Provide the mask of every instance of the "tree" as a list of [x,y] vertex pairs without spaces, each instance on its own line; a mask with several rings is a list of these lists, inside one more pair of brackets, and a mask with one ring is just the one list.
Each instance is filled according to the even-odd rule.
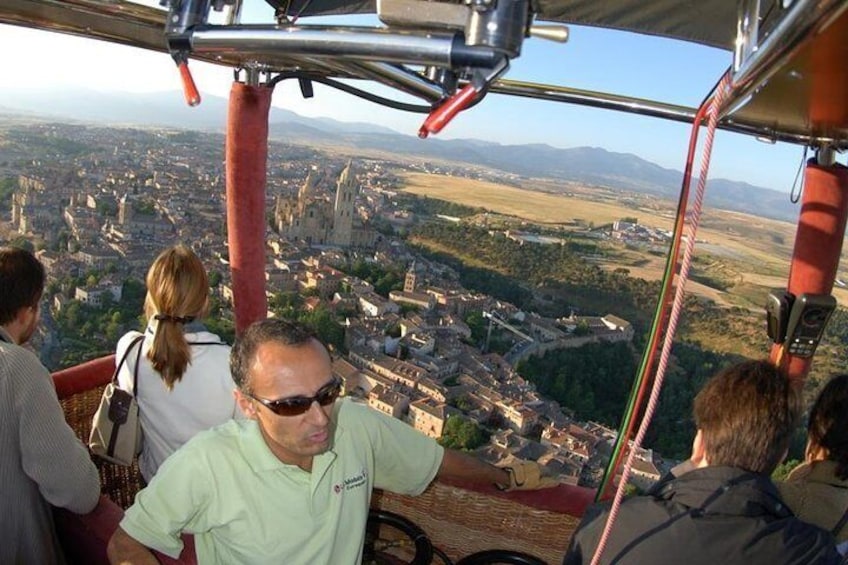
[[303,313],[299,317],[299,321],[311,329],[319,338],[324,343],[332,346],[338,350],[344,350],[344,337],[345,333],[344,329],[336,320],[333,314],[323,306],[319,306],[312,311]]
[[790,459],[778,465],[772,474],[772,480],[776,482],[784,481],[790,472],[802,462],[796,459]]
[[114,317],[106,326],[104,330],[105,337],[107,342],[116,343],[120,337],[123,331],[123,327],[120,321],[115,321]]
[[96,203],[96,209],[99,215],[103,217],[116,217],[118,210],[118,206],[116,201],[112,199],[99,198]]
[[420,311],[420,307],[416,305],[405,303],[400,303],[400,312],[402,316],[409,313],[417,313]]
[[578,336],[584,336],[589,335],[590,331],[588,324],[585,320],[580,320],[577,324],[573,332],[573,335]]
[[139,215],[145,215],[150,216],[155,214],[155,203],[153,200],[145,198],[132,202],[132,208],[135,213]]
[[11,203],[12,196],[18,187],[18,180],[14,177],[5,177],[0,180],[0,205],[5,207]]
[[10,242],[11,246],[28,251],[32,253],[35,251],[35,247],[33,243],[26,238],[22,236],[18,236]]
[[300,309],[303,303],[303,298],[298,292],[280,292],[272,295],[269,301],[269,307],[276,316],[282,319],[294,319],[298,317]]
[[481,311],[474,310],[469,312],[464,321],[469,327],[471,331],[471,338],[473,343],[482,343],[486,336],[486,328],[487,330],[486,322]]
[[222,317],[219,315],[211,315],[202,321],[206,327],[210,332],[220,336],[223,341],[232,344],[235,338],[235,327],[232,320]]
[[488,442],[490,435],[473,421],[461,416],[450,416],[445,424],[439,443],[445,447],[455,449],[472,450]]
[[122,293],[122,302],[136,304],[136,311],[140,311],[146,294],[146,288],[143,282],[136,279],[126,279],[123,284]]
[[61,311],[65,314],[60,318],[65,321],[65,326],[68,332],[72,333],[73,329],[79,325],[81,321],[81,306],[80,302],[76,300],[68,301],[66,307]]
[[104,292],[101,296],[101,300],[100,309],[104,311],[109,311],[113,306],[115,301],[113,295],[109,292]]

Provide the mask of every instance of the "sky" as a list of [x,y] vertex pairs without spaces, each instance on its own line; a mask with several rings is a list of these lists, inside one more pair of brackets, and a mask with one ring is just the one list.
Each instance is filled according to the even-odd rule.
[[[698,45],[623,32],[571,26],[571,37],[565,45],[532,38],[524,41],[521,56],[514,60],[505,78],[554,84],[656,100],[696,108],[731,62],[732,53]],[[491,94],[481,104],[457,116],[437,137],[481,139],[506,144],[543,143],[562,148],[590,146],[639,156],[667,168],[683,170],[689,134],[689,125],[648,117],[566,104]],[[0,25],[0,84],[26,89],[54,89],[61,96],[61,88],[80,87],[107,92],[151,92],[181,89],[175,66],[168,55],[74,36]],[[795,144],[766,144],[749,136],[719,131],[714,146],[710,177],[742,181],[789,194],[804,150]],[[308,116],[324,116],[343,121],[375,123],[414,136],[424,117],[382,107],[317,84],[314,99],[302,100],[294,81],[285,81],[276,87],[272,104]],[[227,96],[233,79],[232,69],[194,61],[190,66],[201,95]],[[262,0],[244,0],[243,23],[272,22],[272,11]],[[376,19],[347,18],[319,22],[376,25]],[[380,88],[370,90],[410,102],[423,102]],[[21,47],[26,45],[27,57],[20,58]]]

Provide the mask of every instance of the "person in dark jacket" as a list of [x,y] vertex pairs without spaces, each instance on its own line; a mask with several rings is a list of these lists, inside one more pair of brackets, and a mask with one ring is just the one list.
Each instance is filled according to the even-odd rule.
[[[726,369],[711,379],[694,400],[694,417],[697,428],[690,459],[674,469],[645,495],[631,497],[622,502],[599,562],[603,564],[652,563],[682,563],[686,565],[819,564],[837,564],[841,562],[830,533],[800,521],[782,501],[769,476],[787,453],[790,438],[800,413],[799,393],[782,372],[766,361],[747,361]],[[572,540],[563,565],[578,565],[591,563],[609,515],[610,503],[605,503],[588,508]]]
[[839,548],[843,554],[848,554],[848,373],[833,377],[821,391],[813,405],[809,418],[805,461],[795,468],[784,481],[776,484],[784,500],[799,518],[828,530],[836,537]]

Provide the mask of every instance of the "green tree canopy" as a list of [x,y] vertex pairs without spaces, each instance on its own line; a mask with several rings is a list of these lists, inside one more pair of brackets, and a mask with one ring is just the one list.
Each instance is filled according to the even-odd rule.
[[450,416],[445,424],[441,438],[438,440],[440,444],[447,448],[466,450],[472,450],[487,443],[490,437],[488,433],[471,420],[461,416]]
[[791,471],[796,467],[802,463],[802,461],[795,459],[789,459],[783,463],[779,464],[772,474],[772,480],[776,482],[784,481]]

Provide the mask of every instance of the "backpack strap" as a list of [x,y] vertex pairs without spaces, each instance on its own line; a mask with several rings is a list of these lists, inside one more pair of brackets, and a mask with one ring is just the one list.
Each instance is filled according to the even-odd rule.
[[[136,337],[131,341],[120,360],[113,374],[112,383],[117,386],[118,380],[118,375],[129,353],[135,345],[144,339],[144,335],[143,334]],[[137,369],[134,381],[133,395],[135,393],[135,388],[137,384]],[[138,355],[140,356],[141,346],[139,346],[139,351]],[[138,364],[138,356],[137,358],[136,368]]]
[[188,346],[201,345],[219,345],[226,346],[230,345],[225,342],[221,341],[205,341],[195,342],[187,341]]
[[136,363],[134,368],[133,389],[132,393],[137,400],[138,396],[138,390],[137,386],[138,380],[138,374],[141,354],[144,336],[143,335],[135,341],[142,341],[139,345],[136,357]]

